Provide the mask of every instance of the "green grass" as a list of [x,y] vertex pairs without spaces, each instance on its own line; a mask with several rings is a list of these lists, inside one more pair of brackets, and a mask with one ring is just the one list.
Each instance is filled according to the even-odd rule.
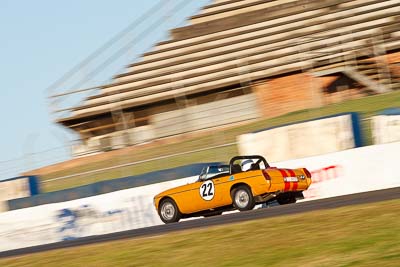
[[399,266],[400,258],[400,200],[393,200],[384,202],[339,208],[338,209],[310,212],[297,215],[285,216],[193,230],[188,230],[155,237],[138,239],[130,239],[57,250],[11,258],[0,259],[0,266],[48,266],[97,266],[250,266],[367,266]]
[[[400,92],[392,92],[394,93],[366,97],[359,99],[351,100],[314,109],[303,110],[290,113],[274,118],[262,120],[244,125],[222,130],[217,130],[199,137],[186,139],[186,141],[167,145],[160,145],[145,149],[138,149],[137,151],[114,157],[110,160],[98,162],[94,162],[78,167],[66,169],[43,175],[42,180],[46,180],[62,176],[119,165],[125,163],[149,159],[156,157],[232,142],[236,141],[236,137],[241,134],[265,128],[277,126],[289,123],[311,119],[344,112],[351,112],[355,111],[360,113],[363,119],[366,119],[387,108],[400,106]],[[89,175],[83,175],[71,178],[44,183],[42,187],[45,192],[58,190],[92,183],[98,181],[113,179],[133,175],[180,166],[196,162],[226,161],[231,157],[237,154],[237,150],[235,146],[219,148],[171,158],[154,161],[132,166],[111,170]],[[365,142],[368,145],[372,143],[369,120],[362,120],[362,125]]]

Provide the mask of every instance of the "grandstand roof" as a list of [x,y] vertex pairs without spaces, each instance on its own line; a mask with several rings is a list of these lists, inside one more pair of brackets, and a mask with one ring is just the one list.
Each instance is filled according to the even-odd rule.
[[116,106],[128,108],[175,98],[176,96],[193,94],[237,84],[244,80],[257,80],[308,68],[311,64],[315,66],[333,63],[337,59],[350,54],[370,53],[371,40],[382,40],[387,51],[400,48],[400,2],[396,0],[270,0],[217,0],[187,20],[189,25],[171,30],[171,39],[159,43],[150,51],[144,54],[139,61],[127,66],[124,72],[115,76],[112,82],[101,87],[101,92],[86,99],[84,103],[73,110],[72,116],[58,121],[66,124],[72,120],[107,113]]

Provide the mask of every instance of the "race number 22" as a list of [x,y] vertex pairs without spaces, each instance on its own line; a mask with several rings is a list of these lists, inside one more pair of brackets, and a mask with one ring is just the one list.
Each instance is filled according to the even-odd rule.
[[208,201],[213,199],[215,192],[215,188],[212,180],[208,180],[208,181],[203,182],[201,186],[200,187],[200,195],[203,199]]

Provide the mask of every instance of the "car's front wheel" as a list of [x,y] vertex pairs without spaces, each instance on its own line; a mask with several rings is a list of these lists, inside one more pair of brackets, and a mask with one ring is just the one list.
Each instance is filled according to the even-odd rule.
[[232,198],[234,207],[240,211],[250,210],[254,208],[255,204],[255,201],[253,196],[249,187],[242,185],[234,189],[232,193]]
[[167,199],[162,200],[159,207],[159,214],[160,218],[163,222],[167,224],[168,223],[178,222],[180,220],[181,216],[181,215],[175,202],[175,201],[169,198],[165,198]]

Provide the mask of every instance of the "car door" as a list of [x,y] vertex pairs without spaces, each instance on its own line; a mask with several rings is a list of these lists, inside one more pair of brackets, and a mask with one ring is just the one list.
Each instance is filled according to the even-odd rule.
[[223,198],[224,191],[223,182],[223,178],[227,175],[219,174],[214,173],[210,174],[208,169],[204,174],[202,173],[198,181],[185,188],[182,192],[180,192],[178,197],[179,207],[181,208],[181,212],[186,213],[192,213],[211,209],[222,206],[221,201]]
[[183,187],[181,191],[171,195],[176,202],[181,212],[185,214],[188,214],[210,209],[214,207],[216,199],[215,185],[213,179],[204,179],[187,185]]
[[201,181],[198,186],[198,190],[196,198],[199,197],[199,209],[201,210],[205,210],[212,209],[218,206],[218,202],[220,198],[220,193],[218,189],[218,179],[216,179],[208,178],[208,179]]

